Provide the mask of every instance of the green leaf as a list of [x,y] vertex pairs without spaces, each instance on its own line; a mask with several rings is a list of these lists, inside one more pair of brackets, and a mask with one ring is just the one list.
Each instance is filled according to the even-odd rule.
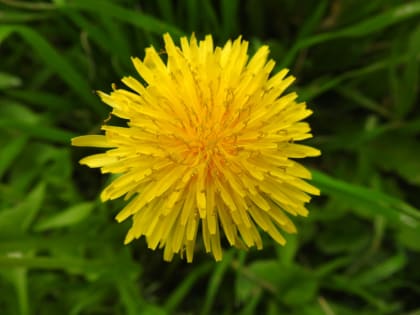
[[356,284],[362,286],[369,285],[373,285],[378,282],[385,279],[392,277],[395,273],[402,270],[405,266],[407,262],[407,257],[403,252],[399,252],[397,255],[393,256],[385,261],[381,263],[376,263],[374,268],[370,268],[364,272],[353,277],[352,276],[352,281]]
[[0,26],[0,44],[9,36],[13,33],[13,29],[7,27],[5,28],[1,28]]
[[158,19],[152,16],[139,11],[127,9],[122,6],[116,5],[111,2],[98,0],[74,0],[65,3],[64,5],[60,6],[60,10],[65,11],[69,9],[77,9],[83,11],[89,11],[93,13],[115,18],[121,21],[126,22],[145,30],[160,35],[166,32],[169,32],[176,36],[180,36],[184,33],[176,27]]
[[4,174],[19,154],[21,153],[25,146],[27,142],[27,137],[19,137],[12,139],[1,147],[0,150],[0,178],[2,178]]
[[[403,178],[409,183],[420,186],[420,165],[418,157],[420,156],[420,147],[417,140],[402,134],[392,133],[394,134],[388,134],[373,142],[367,149],[371,158],[374,163],[384,170],[394,172]],[[392,142],[392,146],[388,145]]]
[[283,265],[288,266],[293,265],[294,261],[294,259],[298,250],[298,236],[295,234],[288,234],[283,236],[285,237],[287,242],[286,246],[276,246],[276,250],[278,258],[278,259]]
[[33,138],[36,138],[49,141],[62,143],[69,144],[71,139],[77,135],[75,134],[58,128],[40,125],[41,124],[32,124],[20,121],[3,118],[4,119],[0,119],[0,129],[2,128],[8,130],[18,130]]
[[50,92],[44,91],[40,91],[21,89],[23,90],[13,90],[7,91],[7,95],[23,102],[28,105],[35,105],[35,107],[47,110],[53,112],[60,112],[72,110],[74,105],[70,100],[64,99],[61,95],[55,94],[51,91]]
[[21,85],[21,79],[18,77],[17,76],[2,72],[0,72],[0,91],[1,89],[12,88],[17,87]]
[[399,232],[397,236],[398,241],[405,246],[411,250],[415,251],[420,252],[420,228],[414,229],[408,228],[404,228],[399,231]]
[[382,192],[336,179],[318,171],[312,170],[313,179],[312,183],[319,188],[320,188],[322,193],[348,199],[363,206],[366,213],[372,216],[378,215],[378,214],[382,215],[392,223],[396,223],[403,226],[416,227],[420,225],[420,214],[419,210],[413,207],[402,200]]
[[[328,222],[329,228],[316,239],[316,243],[322,251],[328,254],[347,253],[356,253],[367,247],[370,241],[369,228],[359,220],[353,216],[347,216],[338,220]],[[342,229],[344,225],[346,228]]]
[[223,28],[223,38],[228,38],[233,36],[236,35],[237,28],[239,15],[238,12],[239,5],[239,1],[238,0],[234,0],[226,1],[221,0],[220,2],[221,6],[221,11]]
[[57,73],[58,76],[86,102],[86,105],[91,106],[93,110],[100,114],[104,113],[104,109],[93,95],[89,86],[83,76],[79,74],[66,58],[61,55],[50,43],[34,30],[28,27],[19,25],[2,25],[0,28],[0,34],[17,33],[29,44],[30,44],[41,60],[50,68]]
[[[18,267],[11,270],[0,269],[0,274],[3,278],[8,280],[14,287],[16,294],[20,310],[20,314],[25,315],[29,314],[28,279],[28,274],[27,269]],[[22,253],[17,252],[9,253],[9,255],[16,257],[21,257]]]
[[328,7],[328,0],[322,0],[318,2],[318,4],[313,12],[311,12],[310,16],[306,19],[304,21],[302,25],[299,30],[298,39],[304,38],[312,34],[317,27],[320,23],[325,14],[326,11]]
[[45,183],[40,183],[29,193],[27,198],[19,204],[14,207],[14,208],[1,211],[0,214],[0,236],[5,237],[9,237],[15,235],[20,235],[27,231],[33,220],[41,208],[41,206],[45,197]]
[[232,250],[224,253],[224,256],[222,261],[216,265],[216,267],[209,281],[205,298],[203,306],[201,312],[202,315],[210,314],[210,311],[215,299],[217,292],[219,292],[221,283],[222,283],[223,277],[230,265],[233,258],[233,254]]
[[[174,9],[173,4],[171,0],[158,0],[156,1],[162,14],[165,19],[166,20],[172,23],[174,22]],[[190,20],[194,19],[193,18],[190,14],[189,19]]]
[[406,53],[409,57],[402,68],[400,65],[399,67],[395,64],[390,65],[390,87],[394,101],[395,113],[396,119],[403,119],[413,109],[419,89],[418,84],[419,80],[418,75],[420,68],[418,60],[420,48],[420,26],[411,31],[408,41],[406,37],[401,38],[395,42],[392,57],[396,59],[402,53]]
[[42,231],[69,226],[76,224],[82,221],[89,216],[92,211],[94,207],[94,202],[85,202],[70,207],[59,212],[49,217],[43,219],[35,225],[34,229],[37,231]]
[[406,19],[408,19],[420,14],[420,2],[414,2],[401,5],[390,9],[384,12],[360,22],[356,24],[334,32],[324,33],[303,39],[297,42],[289,51],[282,63],[283,67],[287,67],[291,62],[297,53],[302,49],[318,44],[340,38],[347,38],[362,37],[381,30],[389,26],[400,22]]
[[212,263],[205,263],[192,270],[188,275],[188,276],[184,278],[182,282],[178,284],[176,288],[170,295],[166,300],[164,307],[166,311],[171,315],[182,302],[184,298],[187,294],[194,286],[198,280],[210,271],[212,267]]
[[318,281],[311,271],[304,269],[298,265],[286,266],[277,261],[271,260],[259,260],[242,270],[237,282],[236,293],[239,300],[243,301],[251,297],[254,291],[258,286],[270,292],[277,298],[279,302],[291,306],[297,306],[310,301],[314,299],[318,289]]

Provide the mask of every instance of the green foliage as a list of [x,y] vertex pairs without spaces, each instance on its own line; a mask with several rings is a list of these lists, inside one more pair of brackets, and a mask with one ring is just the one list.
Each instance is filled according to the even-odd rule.
[[[420,276],[420,109],[419,105],[420,1],[355,1],[193,0],[182,1],[88,0],[22,1],[0,0],[0,233],[0,315],[111,314],[204,314],[334,315],[419,314]],[[315,114],[310,118],[315,138],[309,142],[323,151],[321,158],[305,161],[313,170],[313,182],[323,193],[309,205],[312,214],[298,222],[299,234],[287,237],[288,243],[282,248],[266,238],[264,251],[227,249],[223,262],[215,263],[199,249],[193,265],[177,259],[169,264],[162,261],[161,253],[149,251],[141,240],[128,246],[122,245],[128,225],[115,223],[113,217],[121,206],[121,202],[103,204],[97,199],[106,179],[97,172],[78,165],[77,161],[90,151],[70,147],[70,137],[96,132],[108,111],[92,91],[108,89],[124,75],[134,74],[129,56],[143,57],[145,48],[151,45],[161,48],[161,34],[166,31],[176,37],[195,32],[198,38],[211,32],[218,44],[242,34],[253,50],[263,43],[269,44],[278,69],[287,65],[298,79],[296,89]]]

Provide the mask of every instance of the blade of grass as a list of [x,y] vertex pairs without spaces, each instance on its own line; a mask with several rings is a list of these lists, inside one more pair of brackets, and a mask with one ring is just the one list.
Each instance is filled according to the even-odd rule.
[[28,257],[0,256],[0,268],[12,268],[21,267],[31,269],[44,269],[49,270],[53,269],[62,270],[84,274],[85,273],[97,272],[105,267],[111,269],[113,265],[102,260],[88,260],[77,258],[66,258],[44,257]]
[[41,2],[33,3],[26,1],[6,0],[0,0],[0,3],[4,3],[6,5],[13,7],[30,10],[49,10],[54,9],[54,6],[50,3]]
[[13,139],[8,142],[1,147],[0,152],[0,178],[1,178],[9,167],[24,148],[27,142],[27,137],[19,137],[14,139]]
[[408,59],[406,60],[403,68],[395,62],[389,65],[389,85],[392,96],[393,96],[396,119],[404,119],[412,109],[415,104],[415,101],[418,94],[418,80],[419,64],[416,60],[420,50],[420,25],[409,35],[409,44],[405,47],[406,38],[404,37],[395,42],[392,52],[391,57],[396,59],[400,55],[402,51],[407,51]]
[[261,298],[263,295],[263,291],[261,288],[257,288],[259,289],[256,289],[254,294],[251,297],[251,298],[246,301],[246,303],[241,312],[240,315],[249,315],[258,314],[256,311],[258,304],[261,300]]
[[39,221],[34,227],[34,231],[42,231],[64,227],[73,225],[78,223],[88,217],[94,208],[94,204],[91,202],[84,202],[69,207],[44,219]]
[[353,102],[360,105],[360,106],[370,110],[386,118],[390,118],[391,114],[388,109],[382,106],[359,91],[357,89],[341,85],[336,87],[336,91]]
[[139,315],[141,311],[142,305],[140,305],[144,303],[140,297],[136,289],[131,285],[132,283],[121,277],[115,279],[115,285],[119,293],[122,303],[125,307],[127,315]]
[[300,28],[299,32],[297,36],[297,40],[299,40],[306,37],[312,33],[319,24],[326,11],[327,10],[329,1],[327,0],[321,0],[323,1],[319,1],[319,3],[316,7],[315,11],[311,13],[312,14],[308,17]]
[[70,139],[76,136],[76,134],[53,127],[49,126],[44,126],[37,124],[33,124],[17,120],[4,119],[0,119],[0,129],[13,130],[18,130],[22,132],[28,136],[32,138],[40,139],[59,143],[68,144],[70,143]]
[[200,16],[199,5],[198,1],[194,0],[187,0],[186,3],[186,7],[188,19],[187,18],[188,24],[188,28],[191,30],[195,30],[198,28],[200,20]]
[[107,36],[104,30],[95,23],[98,21],[93,21],[84,16],[83,14],[75,10],[67,12],[67,16],[81,29],[85,30],[89,34],[89,38],[93,41],[100,47],[106,51],[106,52],[111,53],[112,46],[109,44]]
[[[333,78],[328,76],[317,80],[308,87],[300,91],[299,95],[301,100],[310,100],[323,93],[334,88],[339,85],[343,82],[350,79],[360,77],[376,71],[379,71],[387,68],[389,65],[400,64],[408,60],[410,57],[407,53],[406,55],[402,55],[397,58],[385,58],[374,63],[368,65],[368,66],[346,72],[339,76]],[[416,59],[420,58],[420,54],[418,54]]]
[[75,92],[85,101],[87,106],[89,106],[97,113],[101,115],[104,113],[104,109],[95,96],[91,93],[91,89],[82,75],[80,75],[68,61],[66,58],[65,58],[38,33],[28,27],[19,25],[4,25],[0,27],[0,34],[5,34],[13,32],[19,34],[26,42],[32,46],[46,66],[47,66],[57,73],[58,76]]
[[22,82],[20,78],[14,75],[8,73],[2,72],[0,72],[0,90],[4,90],[4,89],[16,87],[20,86]]
[[226,272],[230,266],[233,258],[233,253],[231,250],[225,252],[223,260],[217,264],[215,269],[209,281],[209,282],[203,307],[200,315],[206,315],[210,314],[211,308],[214,302],[215,298],[220,286],[223,279],[223,276]]
[[208,273],[211,269],[213,265],[212,263],[206,263],[199,266],[192,271],[182,282],[178,284],[177,288],[169,297],[165,302],[164,309],[170,314],[174,313],[174,312],[183,299],[192,288],[198,279]]
[[28,104],[34,105],[38,108],[47,110],[53,112],[61,112],[74,109],[74,104],[59,96],[59,95],[47,92],[39,91],[25,89],[23,90],[10,90],[6,92],[6,95],[11,96],[15,99],[23,101]]
[[217,17],[216,12],[211,1],[207,0],[203,0],[201,3],[203,8],[201,12],[205,13],[206,14],[202,17],[204,21],[211,30],[216,34],[220,34],[220,24]]
[[156,0],[157,4],[165,20],[170,22],[172,25],[174,22],[174,9],[172,4],[173,4],[171,0]]
[[129,60],[131,55],[131,51],[130,46],[129,39],[124,33],[123,25],[119,23],[109,23],[113,21],[112,18],[110,22],[109,16],[103,15],[100,19],[101,24],[100,29],[106,30],[108,40],[107,41],[108,45],[112,47],[111,49],[118,55],[121,60]]
[[281,63],[282,67],[285,68],[289,67],[298,52],[302,49],[335,39],[344,38],[362,37],[379,31],[389,26],[420,14],[420,2],[412,2],[414,3],[409,3],[398,6],[356,24],[337,31],[324,33],[297,41],[295,45],[291,48]]
[[385,279],[392,277],[392,275],[401,270],[402,270],[407,263],[407,257],[402,251],[397,254],[389,258],[383,262],[375,264],[375,268],[371,268],[357,275],[353,276],[352,282],[358,285],[362,286],[369,285],[373,285],[378,282]]
[[239,1],[237,0],[233,0],[227,1],[221,0],[220,2],[222,19],[223,29],[222,27],[223,38],[228,38],[236,35],[237,29],[238,24],[239,26],[238,20],[239,14],[238,16]]
[[10,209],[3,209],[0,213],[0,233],[2,238],[9,236],[16,237],[25,233],[40,210],[45,198],[46,186],[44,182],[40,182],[34,189],[28,193],[26,198],[20,203]]
[[385,193],[350,183],[337,179],[318,171],[312,170],[313,178],[312,182],[316,186],[321,189],[322,192],[333,195],[338,195],[351,198],[355,202],[359,202],[367,206],[366,209],[373,215],[381,214],[391,222],[397,222],[400,224],[414,228],[419,227],[420,223],[420,211],[412,206],[397,198],[389,195]]
[[173,25],[164,22],[145,13],[113,4],[112,2],[96,0],[74,0],[70,2],[67,2],[58,8],[65,13],[67,10],[76,9],[91,12],[95,14],[99,14],[115,18],[118,20],[128,23],[152,33],[161,35],[163,33],[168,32],[175,36],[182,36],[184,33],[179,29]]
[[35,21],[44,20],[50,17],[51,16],[47,13],[38,13],[40,12],[35,13],[17,12],[19,11],[14,12],[10,10],[3,10],[5,11],[0,10],[0,23],[23,23]]

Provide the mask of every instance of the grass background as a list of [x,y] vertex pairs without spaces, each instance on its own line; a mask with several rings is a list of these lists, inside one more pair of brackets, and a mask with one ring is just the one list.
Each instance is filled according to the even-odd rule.
[[[374,0],[294,1],[254,0],[186,1],[81,0],[24,1],[0,0],[0,315],[165,314],[247,314],[327,315],[420,314],[420,109],[419,105],[420,1]],[[112,219],[122,206],[122,201],[103,204],[98,200],[99,193],[109,179],[76,163],[80,158],[96,151],[70,147],[70,137],[97,132],[108,111],[92,90],[110,91],[110,84],[127,74],[135,74],[129,56],[143,57],[146,46],[162,47],[161,36],[165,31],[177,37],[195,32],[199,38],[210,32],[218,45],[241,34],[250,42],[251,54],[262,44],[268,44],[278,69],[289,67],[298,80],[293,87],[315,112],[309,119],[316,137],[308,143],[322,149],[323,156],[303,162],[314,171],[313,183],[322,190],[322,196],[312,201],[310,218],[298,220],[299,234],[288,237],[288,244],[283,248],[266,238],[264,251],[226,250],[224,260],[217,264],[199,248],[192,265],[176,258],[172,263],[162,262],[161,253],[147,250],[143,239],[124,247],[122,243],[129,223],[118,224]]]

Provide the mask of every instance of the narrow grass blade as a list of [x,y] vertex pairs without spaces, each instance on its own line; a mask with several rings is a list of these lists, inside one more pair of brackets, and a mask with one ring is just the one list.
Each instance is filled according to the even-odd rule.
[[85,79],[77,72],[67,59],[60,55],[60,53],[38,33],[28,27],[19,25],[4,25],[0,27],[0,34],[6,34],[14,32],[20,35],[26,42],[32,46],[46,66],[56,72],[59,77],[86,102],[86,105],[91,107],[96,113],[101,114],[104,112],[104,108],[100,104],[96,98],[91,92],[91,90]]
[[206,315],[210,314],[211,308],[214,302],[216,295],[219,290],[221,283],[223,279],[223,276],[228,269],[231,264],[233,257],[233,253],[234,252],[230,251],[225,252],[223,260],[217,265],[214,272],[213,272],[209,282],[202,310],[200,315]]
[[382,192],[346,182],[329,176],[328,175],[318,171],[312,170],[313,178],[313,184],[321,189],[321,192],[332,195],[338,195],[342,197],[349,198],[353,201],[366,206],[366,210],[372,215],[376,215],[381,214],[391,222],[393,222],[415,228],[419,227],[420,223],[420,211],[412,206],[397,198]]
[[19,138],[12,139],[1,147],[0,150],[0,178],[1,178],[9,167],[24,148],[27,142],[27,137],[17,137]]
[[24,132],[28,136],[32,138],[40,139],[55,142],[61,143],[68,144],[70,143],[70,139],[76,136],[76,134],[60,129],[54,127],[28,123],[16,120],[4,119],[0,119],[0,129],[14,130],[18,130]]
[[295,46],[292,47],[282,62],[282,67],[288,67],[298,52],[302,49],[335,39],[339,38],[354,37],[361,37],[380,31],[389,26],[420,14],[420,2],[412,2],[414,3],[409,3],[398,6],[356,24],[340,30],[332,32],[324,33],[298,41]]
[[108,1],[92,0],[74,0],[64,4],[59,8],[65,12],[67,9],[77,9],[115,18],[128,23],[152,33],[161,35],[162,33],[169,32],[175,36],[179,36],[183,35],[183,32],[173,25],[166,23],[150,15],[143,13],[140,11],[131,10],[114,4]]
[[164,309],[170,314],[174,313],[177,307],[182,301],[186,295],[192,288],[198,279],[206,274],[210,271],[212,267],[212,263],[206,263],[196,268],[178,285],[176,290],[167,298],[164,307]]

